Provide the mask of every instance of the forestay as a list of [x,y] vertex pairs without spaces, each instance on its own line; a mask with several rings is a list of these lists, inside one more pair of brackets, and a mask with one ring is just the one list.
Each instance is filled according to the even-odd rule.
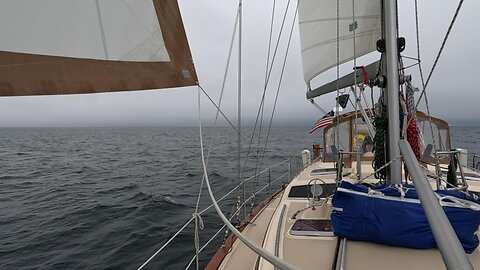
[[196,76],[178,5],[176,0],[91,0],[87,1],[69,0],[6,0],[0,2],[0,66],[0,96],[69,94],[165,88],[196,85]]
[[[376,49],[376,42],[381,36],[381,1],[361,0],[355,0],[355,19],[353,16],[353,10],[352,1],[303,0],[299,0],[299,22],[304,75],[304,79],[308,83],[316,76],[329,69],[337,65],[337,1],[339,4],[338,8],[339,38],[338,46],[339,52],[339,65],[360,56],[364,55]],[[354,28],[355,30],[355,53],[354,50]]]

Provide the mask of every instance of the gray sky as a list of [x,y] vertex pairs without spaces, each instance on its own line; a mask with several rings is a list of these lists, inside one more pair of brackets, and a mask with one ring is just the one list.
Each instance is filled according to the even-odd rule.
[[[197,87],[189,88],[89,95],[42,97],[16,97],[0,98],[0,126],[123,125],[193,126],[197,124]],[[480,42],[478,13],[480,1],[466,1],[462,9],[428,88],[430,108],[433,115],[449,120],[453,124],[480,123],[480,90],[476,88],[475,79],[479,70],[480,56],[477,49]],[[201,84],[214,100],[218,100],[230,40],[234,23],[237,1],[213,0],[179,0],[186,30],[194,60]],[[272,1],[244,0],[244,48],[243,109],[246,126],[255,118],[263,88],[269,25]],[[275,125],[310,125],[322,115],[305,98],[305,84],[303,80],[298,33],[298,25],[296,27],[276,111]],[[424,73],[428,73],[459,1],[435,0],[419,0],[421,49]],[[407,38],[407,49],[403,55],[416,57],[414,6],[414,0],[403,0],[399,2],[400,34]],[[235,52],[222,107],[232,121],[236,120],[236,56]],[[272,75],[272,84],[268,89],[268,98],[265,114],[269,119],[279,75]],[[202,105],[202,113],[205,123],[211,123],[214,115],[213,107],[204,99]],[[327,110],[333,108],[335,95],[329,95],[315,100]],[[312,86],[334,79],[331,71],[315,80]],[[278,74],[285,46],[282,46],[273,73]],[[414,84],[421,85],[416,67],[407,71],[414,76]],[[378,58],[376,54],[357,64],[366,64]],[[288,27],[293,16],[289,16]]]

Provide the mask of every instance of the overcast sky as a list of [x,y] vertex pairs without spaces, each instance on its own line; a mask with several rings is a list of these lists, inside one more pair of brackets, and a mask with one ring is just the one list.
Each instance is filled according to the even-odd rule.
[[[125,125],[182,126],[195,126],[197,122],[197,87],[188,88],[88,95],[44,97],[0,97],[0,126]],[[478,46],[480,42],[478,13],[480,1],[465,1],[462,9],[428,88],[428,96],[432,114],[448,120],[453,124],[480,124],[480,90],[476,85],[480,61]],[[218,100],[238,2],[221,0],[179,0],[186,30],[200,83],[214,100]],[[243,74],[243,107],[245,125],[249,125],[257,113],[264,81],[269,24],[273,0],[244,0]],[[298,32],[296,25],[278,102],[274,125],[310,125],[321,116],[320,112],[305,99],[306,86],[303,80]],[[421,50],[424,73],[428,74],[458,3],[451,0],[419,0]],[[399,4],[400,34],[407,39],[407,48],[403,55],[416,57],[414,0],[401,0]],[[232,121],[236,122],[236,54],[234,54],[222,107]],[[266,115],[270,115],[279,76],[274,75],[267,93],[268,97]],[[211,123],[214,115],[213,107],[204,99],[202,112],[205,122]],[[316,101],[329,111],[334,105],[334,95],[328,95]],[[332,72],[328,72],[314,81],[314,86],[333,79]],[[273,74],[278,74],[285,47],[281,46]],[[365,65],[378,58],[378,53],[366,57],[358,65]],[[406,71],[414,76],[414,84],[420,86],[417,68]],[[277,0],[279,8],[277,15],[283,12],[287,0]],[[293,17],[291,12],[287,19],[288,28]],[[287,43],[285,34],[282,44]]]

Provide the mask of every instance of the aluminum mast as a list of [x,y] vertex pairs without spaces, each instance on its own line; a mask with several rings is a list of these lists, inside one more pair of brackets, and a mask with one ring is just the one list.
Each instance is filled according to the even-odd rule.
[[[387,83],[385,91],[387,97],[388,123],[388,160],[391,161],[400,156],[400,149],[398,143],[400,139],[399,99],[399,85],[398,52],[397,39],[398,35],[397,22],[397,0],[383,0],[384,10],[384,35],[386,47],[385,59],[387,72]],[[401,160],[397,159],[391,163],[387,177],[387,182],[394,184],[401,184]]]

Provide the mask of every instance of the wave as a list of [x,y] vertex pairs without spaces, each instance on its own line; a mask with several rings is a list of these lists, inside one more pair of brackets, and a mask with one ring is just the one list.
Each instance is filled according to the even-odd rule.
[[133,201],[142,202],[165,203],[168,204],[178,206],[188,206],[184,204],[179,202],[170,195],[160,195],[148,194],[141,191],[138,191],[135,195],[128,199]]
[[124,186],[116,187],[110,189],[102,190],[99,191],[95,193],[99,194],[111,194],[111,193],[127,191],[134,190],[136,190],[140,187],[136,184],[134,183],[130,183]]

